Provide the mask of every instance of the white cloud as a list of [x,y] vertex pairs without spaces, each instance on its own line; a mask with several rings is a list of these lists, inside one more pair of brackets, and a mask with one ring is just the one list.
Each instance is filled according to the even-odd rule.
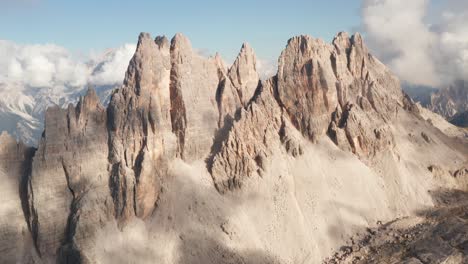
[[260,77],[262,80],[266,80],[275,75],[276,75],[278,67],[277,62],[277,60],[270,60],[259,58],[257,60],[256,67]]
[[410,1],[400,0],[363,0],[362,21],[368,43],[372,50],[404,80],[413,84],[433,86],[440,86],[468,77],[468,28],[464,25],[468,24],[468,4],[462,4],[458,1],[448,0],[442,8],[434,12],[429,16],[429,11],[432,6],[430,0],[414,0]]
[[84,59],[78,58],[65,48],[55,45],[50,44],[40,45],[20,45],[10,41],[0,40],[0,83],[8,84],[11,83],[21,83],[24,87],[37,88],[50,88],[59,90],[66,88],[82,87],[88,84],[97,85],[112,85],[122,83],[127,66],[137,46],[133,44],[127,44],[115,49],[110,49],[98,56],[94,56],[90,55]]
[[103,59],[97,59],[101,61],[95,68],[90,79],[90,82],[96,85],[102,85],[111,84],[122,83],[125,76],[125,72],[128,66],[130,60],[134,53],[136,49],[136,44],[126,44],[116,49],[110,50],[104,54]]

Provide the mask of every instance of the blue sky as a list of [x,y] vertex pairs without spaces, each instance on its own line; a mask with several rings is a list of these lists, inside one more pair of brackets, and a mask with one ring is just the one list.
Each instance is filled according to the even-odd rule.
[[254,47],[258,56],[265,59],[276,59],[290,37],[300,34],[308,34],[330,40],[339,31],[355,31],[360,23],[360,0],[331,0],[327,1],[299,0],[280,1],[276,0],[255,0],[217,1],[212,0],[196,1],[183,0],[169,1],[153,1],[87,0],[75,1],[53,0],[0,0],[0,38],[23,44],[44,43],[53,43],[77,52],[85,52],[119,46],[125,43],[135,43],[139,32],[150,32],[153,36],[164,34],[171,37],[177,32],[182,32],[190,38],[193,46],[211,53],[218,51],[228,60],[233,59],[245,40]]

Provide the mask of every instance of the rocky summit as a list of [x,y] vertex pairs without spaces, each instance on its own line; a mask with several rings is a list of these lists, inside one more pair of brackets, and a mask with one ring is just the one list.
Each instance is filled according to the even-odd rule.
[[290,38],[279,58],[277,74],[266,80],[259,80],[255,51],[245,42],[233,64],[226,68],[220,54],[207,58],[196,53],[187,37],[178,33],[170,40],[163,36],[153,38],[147,33],[140,33],[136,51],[130,62],[122,86],[114,91],[106,108],[92,88],[77,103],[66,108],[52,107],[45,112],[45,129],[37,149],[28,147],[5,133],[0,135],[0,263],[320,263],[324,261],[331,263],[463,263],[468,262],[466,203],[468,188],[468,141],[464,134],[441,118],[416,104],[402,92],[399,81],[389,69],[370,53],[359,33],[352,36],[341,32],[329,43],[305,35]]

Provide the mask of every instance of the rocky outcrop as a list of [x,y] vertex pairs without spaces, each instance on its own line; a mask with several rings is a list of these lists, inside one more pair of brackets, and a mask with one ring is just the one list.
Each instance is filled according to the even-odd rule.
[[139,37],[137,49],[134,56],[130,62],[123,87],[115,92],[107,110],[108,120],[109,146],[110,180],[109,184],[114,202],[114,215],[121,221],[125,221],[133,216],[146,217],[151,213],[157,200],[160,187],[160,180],[166,168],[165,159],[174,156],[176,151],[176,140],[171,130],[171,95],[169,89],[171,70],[170,45],[168,40],[164,37],[157,37],[155,41],[146,33],[142,33]]
[[219,115],[216,97],[216,91],[219,85],[218,68],[216,60],[212,58],[206,59],[193,52],[189,40],[181,34],[177,34],[173,39],[171,45],[171,78],[170,89],[172,105],[171,113],[172,121],[172,132],[177,135],[178,143],[178,155],[184,159],[189,161],[198,159],[203,157],[209,153],[212,143],[214,134],[218,127]]
[[282,121],[282,112],[273,95],[276,84],[274,78],[266,82],[260,89],[259,94],[247,108],[241,110],[239,119],[235,122],[230,130],[227,138],[223,143],[219,152],[214,156],[211,171],[216,186],[219,191],[223,192],[240,188],[245,178],[253,176],[262,176],[264,170],[268,161],[267,157],[272,154],[276,144],[280,141],[280,132]]
[[354,153],[364,159],[371,158],[381,151],[391,148],[394,144],[388,123],[395,117],[398,108],[403,109],[412,102],[406,102],[400,89],[398,80],[375,58],[369,54],[359,34],[350,37],[345,33],[339,33],[331,45],[308,36],[301,36],[290,39],[287,46],[280,56],[277,76],[263,84],[258,95],[241,113],[220,150],[214,157],[211,171],[218,190],[224,191],[234,189],[242,185],[242,181],[252,175],[262,175],[263,166],[275,145],[283,143],[290,154],[296,157],[302,153],[301,145],[294,135],[293,126],[314,143],[326,133],[340,148]]
[[245,107],[253,96],[259,84],[259,75],[256,68],[256,57],[254,52],[252,48],[248,43],[244,43],[242,46],[239,54],[231,67],[228,72],[228,76],[232,84],[235,88],[241,102]]
[[280,57],[278,76],[278,98],[281,104],[285,109],[296,128],[313,141],[317,140],[320,136],[327,132],[337,145],[344,149],[352,151],[362,157],[369,157],[393,143],[386,124],[395,114],[398,106],[403,106],[403,96],[397,79],[374,57],[370,55],[359,34],[350,37],[345,33],[340,33],[334,38],[333,46],[307,36],[302,36],[291,39]]
[[56,259],[56,253],[85,261],[87,257],[81,254],[93,246],[93,239],[88,239],[99,226],[99,224],[108,220],[112,202],[108,187],[107,156],[107,143],[108,139],[106,110],[102,106],[94,90],[90,89],[85,97],[81,98],[76,107],[70,105],[67,110],[54,107],[47,110],[45,123],[46,129],[33,160],[30,180],[32,201],[29,205],[30,215],[30,223],[38,253],[45,259]]
[[[253,98],[256,91],[260,84],[259,75],[256,69],[256,57],[253,50],[248,43],[244,43],[235,61],[228,71],[219,70],[220,76],[220,83],[218,89],[216,98],[217,98],[219,113],[219,127],[221,128],[225,125],[229,126],[235,118],[236,111],[242,107],[246,107],[251,99]],[[215,58],[219,61],[219,55]]]

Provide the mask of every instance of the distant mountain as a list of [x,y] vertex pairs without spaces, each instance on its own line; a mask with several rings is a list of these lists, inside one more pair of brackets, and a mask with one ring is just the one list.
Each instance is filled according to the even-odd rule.
[[452,117],[449,121],[453,124],[460,127],[468,127],[468,111],[464,111],[466,112],[462,112],[458,113]]
[[436,92],[431,94],[429,105],[429,109],[435,112],[440,114],[449,119],[453,118],[456,115],[463,112],[468,111],[468,83],[464,81],[458,81],[446,88],[441,89]]
[[[5,84],[0,84],[0,131],[6,131],[26,144],[35,146],[44,128],[44,119],[45,111],[49,106],[57,105],[64,108],[70,104],[76,104],[81,96],[85,94],[87,87],[70,87],[64,90],[56,90],[48,88],[41,88],[19,87],[16,89],[4,88]],[[96,90],[103,103],[108,103],[112,91],[115,87],[114,85],[96,86]]]
[[[13,66],[8,65],[0,75],[0,131],[6,131],[27,145],[35,146],[44,129],[45,112],[48,107],[56,105],[64,109],[70,104],[76,104],[90,86],[94,87],[101,101],[104,105],[108,104],[112,90],[121,84],[126,67],[135,49],[133,45],[129,44],[120,48],[110,49],[102,55],[79,64],[71,61],[68,54],[57,53],[49,54],[49,45],[35,57],[43,58],[50,56],[46,62],[57,68],[61,67],[67,70],[53,72],[57,75],[67,75],[68,64],[76,63],[81,69],[72,68],[69,75],[78,75],[77,72],[83,72],[83,76],[78,77],[86,80],[78,82],[73,81],[74,76],[52,76],[46,83],[28,81],[26,74],[15,80],[12,76]],[[1,42],[1,47],[13,49],[18,53],[24,52],[28,47],[17,47],[10,43]],[[27,65],[28,55],[23,57],[11,59]],[[41,71],[29,68],[27,70],[34,73],[39,72],[34,78],[41,77]],[[68,81],[57,80],[68,77]],[[19,72],[23,72],[27,69],[20,69]],[[69,60],[64,63],[60,60]]]
[[458,126],[466,126],[468,123],[468,114],[465,113],[468,111],[468,82],[460,80],[445,88],[439,89],[409,85],[403,86],[404,91],[415,101],[421,103],[421,105],[445,118],[450,122]]
[[406,94],[407,94],[415,101],[421,103],[421,105],[426,106],[430,104],[431,98],[431,94],[435,93],[439,90],[436,88],[426,86],[412,85],[406,83],[402,85],[402,88]]

